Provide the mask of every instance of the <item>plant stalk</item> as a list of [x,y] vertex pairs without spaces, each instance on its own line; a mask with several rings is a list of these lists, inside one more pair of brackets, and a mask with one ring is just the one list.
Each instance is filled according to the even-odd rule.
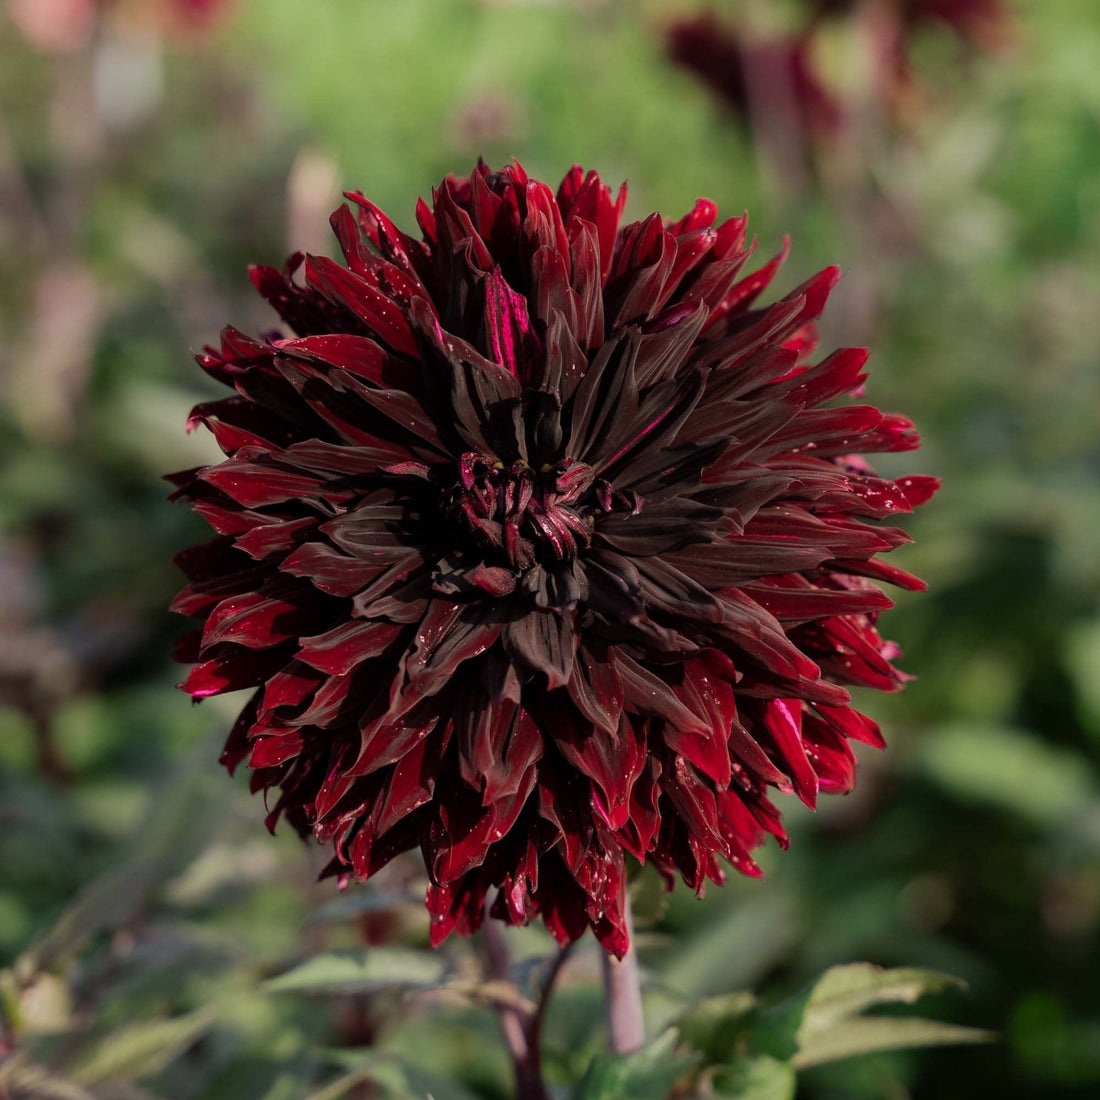
[[[521,1008],[512,1006],[502,1006],[499,1010],[501,1026],[514,1068],[518,1100],[551,1100],[541,1074],[538,1034]],[[509,952],[501,924],[486,914],[482,932],[490,974],[496,981],[511,982]]]
[[641,995],[640,976],[629,893],[626,893],[624,911],[630,943],[626,954],[621,961],[606,951],[603,956],[603,969],[605,992],[605,1008],[612,1051],[618,1054],[632,1053],[645,1045],[645,1034]]

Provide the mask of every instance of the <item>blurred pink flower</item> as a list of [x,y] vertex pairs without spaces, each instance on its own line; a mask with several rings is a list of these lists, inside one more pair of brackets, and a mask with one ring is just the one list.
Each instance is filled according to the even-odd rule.
[[6,0],[9,18],[25,39],[38,50],[51,53],[75,52],[89,44],[94,30],[96,11],[96,0]]
[[28,43],[42,52],[53,53],[76,52],[90,45],[98,21],[107,17],[125,26],[135,26],[170,36],[183,35],[206,29],[232,5],[231,0],[102,0],[7,0],[8,16]]

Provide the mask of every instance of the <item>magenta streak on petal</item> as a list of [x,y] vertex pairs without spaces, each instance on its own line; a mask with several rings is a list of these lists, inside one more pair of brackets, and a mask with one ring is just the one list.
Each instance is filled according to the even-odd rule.
[[556,525],[551,522],[549,516],[540,514],[532,510],[527,513],[538,528],[553,548],[555,555],[562,560],[566,555],[566,548]]
[[485,280],[487,326],[495,359],[515,377],[520,378],[520,367],[518,356],[517,338],[525,337],[530,332],[530,324],[527,312],[526,300],[509,286],[496,267]]
[[598,469],[606,469],[614,465],[620,458],[634,447],[653,431],[657,426],[661,424],[675,407],[677,403],[675,401],[656,417],[640,432],[630,440],[606,462],[599,464]]

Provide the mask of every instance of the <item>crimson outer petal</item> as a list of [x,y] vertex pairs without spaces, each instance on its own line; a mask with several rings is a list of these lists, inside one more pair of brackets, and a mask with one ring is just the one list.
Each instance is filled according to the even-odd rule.
[[173,606],[199,623],[178,650],[194,667],[182,687],[196,698],[244,689],[251,692],[222,754],[229,770],[248,760],[254,791],[277,792],[269,816],[334,847],[328,874],[367,878],[399,854],[419,846],[427,868],[434,941],[479,927],[485,912],[516,925],[540,916],[562,942],[591,929],[610,952],[626,951],[625,862],[627,853],[698,890],[724,878],[723,863],[759,875],[750,853],[768,834],[787,844],[771,792],[793,793],[812,806],[821,792],[847,792],[856,778],[851,741],[882,745],[877,726],[850,706],[850,686],[897,690],[904,682],[876,625],[889,603],[876,581],[919,589],[920,581],[878,558],[908,539],[887,522],[930,497],[934,478],[880,479],[860,455],[913,448],[919,441],[909,421],[863,404],[834,403],[863,386],[866,352],[846,348],[813,363],[814,325],[839,274],[830,268],[771,305],[757,304],[784,256],[752,272],[744,217],[721,222],[706,199],[675,222],[657,216],[620,226],[625,197],[575,166],[555,192],[514,165],[494,173],[481,162],[468,179],[448,178],[417,211],[420,237],[409,236],[360,194],[332,217],[346,264],[295,255],[284,270],[254,268],[252,281],[293,332],[257,341],[231,328],[197,362],[234,394],[195,408],[191,422],[213,432],[226,461],[170,478],[216,536],[177,558],[190,582]]

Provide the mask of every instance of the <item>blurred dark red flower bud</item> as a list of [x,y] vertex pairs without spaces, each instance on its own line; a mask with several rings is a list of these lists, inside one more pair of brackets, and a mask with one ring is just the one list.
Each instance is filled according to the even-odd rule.
[[[666,30],[666,48],[671,59],[698,78],[725,106],[742,119],[749,120],[754,112],[766,114],[767,125],[782,125],[813,135],[830,135],[841,120],[841,107],[813,71],[806,38],[796,37],[761,39],[741,36],[711,13],[673,22]],[[784,118],[775,105],[785,107],[790,117]]]

